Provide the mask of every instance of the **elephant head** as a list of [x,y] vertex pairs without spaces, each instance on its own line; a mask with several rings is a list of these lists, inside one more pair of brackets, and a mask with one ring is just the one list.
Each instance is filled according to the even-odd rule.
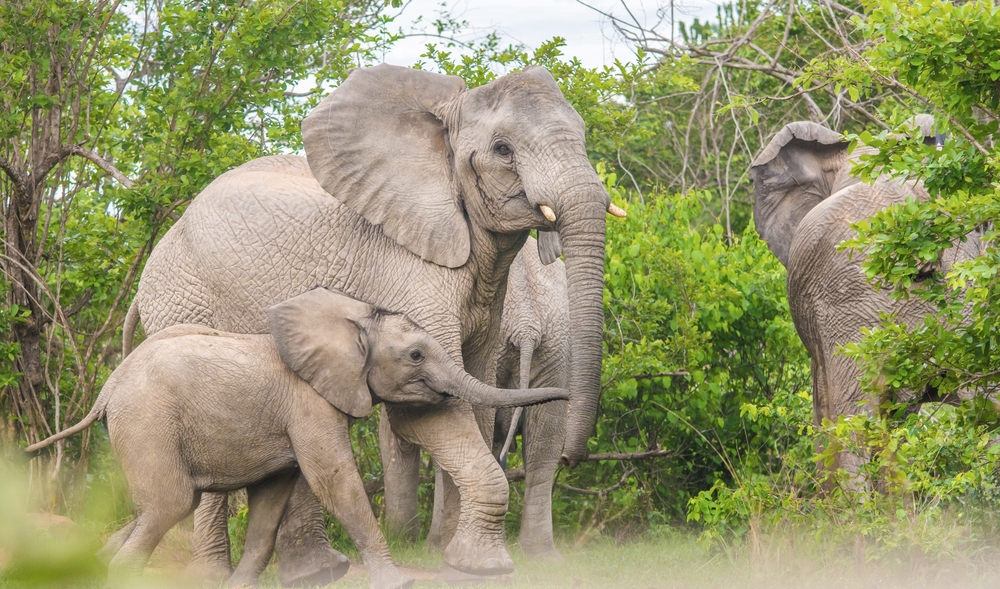
[[467,264],[489,265],[490,251],[476,251],[488,236],[512,236],[510,243],[519,244],[531,228],[542,231],[540,254],[548,262],[565,253],[573,339],[571,393],[564,462],[573,465],[587,455],[587,440],[595,422],[600,390],[605,218],[611,200],[586,156],[584,122],[562,95],[554,79],[544,68],[532,67],[469,90],[459,78],[382,64],[371,68],[357,69],[302,122],[302,133],[309,166],[323,188],[408,250],[429,262],[454,269]]
[[[839,133],[813,122],[804,121],[790,123],[778,132],[752,164],[750,174],[754,184],[754,217],[756,229],[782,264],[787,267],[792,239],[800,220],[818,204],[838,191],[861,181],[851,174],[851,169],[861,154],[874,152],[872,148],[859,145],[849,156],[847,152],[849,144]],[[905,126],[915,133],[920,133],[925,142],[934,143],[934,118],[930,115],[916,115]]]
[[390,312],[324,288],[317,288],[268,308],[268,315],[271,332],[282,360],[331,404],[355,418],[369,415],[373,400],[412,405],[437,404],[450,395],[480,405],[497,407],[529,405],[568,397],[565,389],[549,388],[513,390],[490,387],[476,380],[461,369],[438,342],[403,314]]

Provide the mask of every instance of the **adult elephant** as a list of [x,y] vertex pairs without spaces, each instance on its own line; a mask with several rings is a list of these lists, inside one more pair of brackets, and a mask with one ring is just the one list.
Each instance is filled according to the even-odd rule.
[[[754,185],[754,217],[757,231],[787,270],[788,299],[793,322],[811,358],[814,422],[877,410],[880,400],[866,397],[860,387],[861,372],[853,359],[837,352],[839,347],[861,340],[861,329],[878,327],[881,312],[891,313],[900,322],[914,327],[936,309],[916,298],[894,300],[887,289],[876,291],[867,282],[861,267],[865,255],[836,249],[839,243],[857,235],[849,226],[872,215],[879,210],[912,197],[923,200],[930,197],[921,183],[880,176],[871,184],[864,183],[850,171],[862,155],[876,150],[861,145],[848,155],[848,144],[840,134],[813,122],[794,122],[780,130],[753,163],[750,172]],[[972,236],[948,249],[920,275],[927,280],[942,276],[953,263],[979,255],[979,240]],[[911,127],[923,134],[925,142],[934,142],[932,117],[922,114],[911,121]],[[866,457],[842,453],[834,465],[855,473]],[[909,394],[910,400],[935,400],[930,391]]]
[[[367,302],[405,313],[431,333],[476,378],[493,385],[499,327],[509,265],[533,228],[558,233],[565,258],[572,330],[573,366],[563,462],[573,465],[584,457],[596,415],[600,386],[605,217],[611,201],[586,156],[583,122],[545,69],[530,68],[468,91],[459,78],[386,65],[354,70],[302,123],[306,157],[276,156],[254,160],[217,178],[199,195],[151,253],[126,323],[127,341],[140,317],[149,334],[178,323],[198,323],[233,332],[264,332],[267,307],[321,284]],[[409,443],[424,447],[457,485],[448,496],[457,519],[443,561],[462,572],[496,574],[512,570],[502,534],[509,487],[482,435],[492,431],[492,413],[475,416],[469,404],[454,399],[431,408],[388,407],[392,431]],[[281,581],[286,584],[327,582],[345,572],[344,560],[327,545],[318,503],[304,486],[291,499],[277,539]],[[204,501],[196,516],[195,551],[203,562],[229,569],[223,501]]]

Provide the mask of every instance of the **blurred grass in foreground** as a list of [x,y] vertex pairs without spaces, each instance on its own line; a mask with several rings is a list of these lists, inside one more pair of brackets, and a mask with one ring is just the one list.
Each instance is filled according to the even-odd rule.
[[31,587],[81,587],[96,586],[103,580],[104,568],[95,555],[101,544],[99,536],[65,518],[29,512],[30,503],[24,465],[13,463],[0,455],[0,588]]
[[[644,537],[620,544],[606,538],[594,540],[579,548],[558,543],[566,562],[560,563],[527,560],[516,545],[510,549],[518,569],[511,575],[480,586],[543,589],[758,589],[823,589],[844,588],[859,589],[986,588],[1000,586],[1000,561],[996,552],[934,557],[915,554],[902,554],[897,558],[870,562],[859,556],[861,547],[851,547],[835,552],[808,535],[798,537],[791,535],[765,539],[755,552],[747,548],[729,552],[705,549],[693,531],[672,531],[657,537]],[[432,580],[441,558],[420,545],[408,548],[393,548],[394,557],[406,573],[417,579],[416,588],[443,588],[449,585]],[[332,587],[368,588],[367,579],[358,567],[353,567],[348,575]]]
[[[994,541],[982,542],[976,550],[937,554],[904,550],[872,560],[866,546],[875,540],[861,536],[853,545],[829,541],[806,527],[760,537],[758,542],[710,548],[697,542],[697,530],[659,527],[656,534],[639,535],[619,543],[606,536],[587,541],[576,548],[568,537],[558,543],[566,562],[560,563],[527,560],[513,541],[510,550],[518,568],[513,574],[482,586],[576,589],[632,588],[645,589],[718,588],[894,588],[996,587],[1000,578],[1000,554]],[[57,588],[102,588],[105,568],[94,556],[105,538],[128,519],[115,489],[99,486],[88,489],[89,497],[75,524],[47,516],[27,515],[31,505],[23,465],[0,462],[0,589],[48,587]],[[177,527],[160,543],[142,580],[131,587],[195,587],[182,573],[190,557],[190,519]],[[417,580],[416,587],[447,587],[434,579],[442,561],[440,555],[422,543],[392,542],[393,556],[405,572]],[[348,575],[332,587],[368,588],[368,580],[361,565],[354,565]],[[274,562],[261,578],[261,588],[279,587]],[[357,553],[346,546],[339,546],[357,563]]]

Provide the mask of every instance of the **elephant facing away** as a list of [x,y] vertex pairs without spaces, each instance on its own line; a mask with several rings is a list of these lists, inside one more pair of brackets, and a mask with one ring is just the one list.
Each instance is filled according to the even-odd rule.
[[[754,185],[754,214],[756,229],[787,270],[788,300],[794,324],[810,356],[815,422],[876,410],[880,400],[866,398],[860,388],[861,373],[854,360],[836,351],[840,346],[861,340],[861,329],[880,325],[879,312],[891,313],[902,323],[914,326],[935,309],[918,299],[894,300],[886,290],[876,292],[867,282],[861,267],[865,257],[859,252],[838,251],[835,246],[856,234],[849,226],[909,197],[930,198],[922,184],[880,175],[871,186],[850,173],[860,155],[874,150],[861,145],[848,155],[847,144],[838,133],[812,122],[794,122],[780,130],[753,163],[750,172]],[[974,234],[945,251],[926,273],[928,280],[947,271],[953,263],[979,255],[979,242]],[[933,118],[926,114],[914,118],[912,126],[924,134],[925,141],[932,141]],[[842,454],[835,465],[854,473],[866,457]],[[922,399],[923,392],[911,394],[914,400]]]
[[[507,295],[501,325],[501,351],[497,367],[498,386],[510,389],[533,387],[565,387],[569,381],[570,354],[569,314],[565,270],[561,260],[544,266],[530,240],[511,265]],[[552,494],[554,477],[565,436],[566,403],[553,402],[524,408],[497,410],[494,444],[494,453],[503,465],[516,433],[521,432],[521,445],[525,474],[525,485],[519,542],[526,556],[561,560],[561,556],[554,545],[552,523]]]
[[[494,384],[500,324],[509,266],[533,228],[559,236],[565,260],[573,353],[563,461],[572,465],[584,458],[597,411],[600,389],[605,223],[611,200],[586,156],[584,123],[544,68],[530,68],[469,90],[459,78],[385,65],[357,69],[306,118],[302,128],[306,157],[274,156],[251,161],[217,178],[197,196],[150,254],[126,322],[126,348],[140,318],[149,335],[179,323],[195,323],[234,333],[265,332],[267,307],[320,285],[407,315],[426,329],[465,370],[486,384]],[[450,517],[443,534],[444,562],[465,573],[503,573],[509,560],[503,534],[508,484],[486,441],[492,439],[493,412],[454,398],[429,407],[385,406],[392,435],[427,450],[445,472],[445,511]],[[287,585],[329,582],[338,559],[325,540],[321,511],[307,489],[299,485],[291,498],[276,543],[281,581]],[[203,563],[221,570],[229,569],[224,510],[205,500],[195,516],[194,549]],[[387,489],[398,474],[390,461],[385,473]]]
[[80,424],[26,449],[33,452],[106,417],[112,445],[122,465],[138,513],[136,520],[114,535],[104,550],[112,583],[120,585],[139,572],[166,531],[194,510],[200,492],[248,488],[249,514],[245,555],[229,581],[230,586],[255,585],[271,557],[277,527],[300,473],[323,503],[338,518],[359,549],[375,588],[407,587],[414,582],[397,571],[368,501],[354,460],[349,435],[350,418],[368,415],[374,401],[418,406],[439,404],[452,395],[491,407],[567,397],[565,390],[506,391],[484,385],[465,373],[427,333],[402,314],[392,313],[319,287],[268,309],[271,334],[247,335],[221,332],[197,325],[178,325],[161,331],[141,345],[109,378],[90,413]]

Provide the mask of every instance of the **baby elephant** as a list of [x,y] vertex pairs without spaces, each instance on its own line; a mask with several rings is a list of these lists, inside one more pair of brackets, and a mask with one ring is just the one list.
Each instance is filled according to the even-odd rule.
[[201,492],[248,488],[249,516],[244,556],[229,581],[230,585],[255,584],[272,554],[276,530],[297,477],[303,475],[324,506],[338,518],[360,551],[375,588],[398,587],[412,584],[393,564],[353,459],[349,430],[350,417],[367,416],[373,403],[436,404],[451,396],[496,407],[536,403],[568,397],[564,389],[504,390],[488,387],[464,372],[432,337],[402,314],[388,312],[320,287],[267,309],[271,334],[251,335],[224,333],[196,325],[180,325],[158,332],[129,355],[109,378],[89,415],[80,423],[25,450],[33,452],[106,417],[111,442],[125,472],[138,517],[110,539],[103,553],[111,557],[108,581],[118,584],[139,573],[165,532],[194,510]]

